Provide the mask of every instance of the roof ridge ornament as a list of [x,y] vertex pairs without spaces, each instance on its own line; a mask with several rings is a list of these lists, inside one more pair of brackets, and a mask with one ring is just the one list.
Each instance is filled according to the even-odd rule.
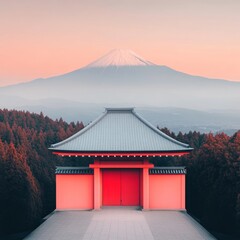
[[120,107],[122,108],[118,107],[112,107],[114,108],[109,107],[105,107],[105,109],[107,112],[114,111],[119,112],[128,111],[133,112],[134,111],[134,107]]

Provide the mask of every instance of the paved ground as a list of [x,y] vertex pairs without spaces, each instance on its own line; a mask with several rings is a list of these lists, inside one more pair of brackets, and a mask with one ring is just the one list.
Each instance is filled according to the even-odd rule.
[[105,240],[175,240],[198,240],[203,239],[216,239],[211,235],[185,212],[171,211],[142,211],[129,207],[120,208],[122,207],[110,208],[105,208],[99,211],[68,211],[56,212],[28,236],[23,240]]

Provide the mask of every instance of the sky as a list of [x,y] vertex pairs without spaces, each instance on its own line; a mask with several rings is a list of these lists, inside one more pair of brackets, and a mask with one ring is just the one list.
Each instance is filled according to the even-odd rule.
[[116,0],[20,0],[14,0],[8,1],[0,0],[0,86],[9,85],[32,80],[38,78],[44,78],[65,73],[82,67],[97,59],[111,50],[117,48],[130,49],[147,60],[160,65],[165,65],[186,73],[213,78],[218,78],[236,81],[240,81],[240,0],[234,0]]

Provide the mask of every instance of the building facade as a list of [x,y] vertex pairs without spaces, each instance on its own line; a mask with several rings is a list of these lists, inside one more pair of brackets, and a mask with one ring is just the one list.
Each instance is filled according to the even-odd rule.
[[145,210],[162,209],[181,210],[185,210],[185,179],[186,169],[183,167],[156,167],[148,160],[155,157],[172,156],[181,156],[189,153],[192,149],[186,144],[180,142],[168,136],[153,126],[135,112],[133,108],[107,108],[105,112],[93,122],[77,133],[62,142],[52,145],[50,149],[53,153],[62,156],[89,157],[93,158],[93,163],[86,168],[80,167],[58,167],[56,170],[56,210],[74,210],[99,209],[103,206],[139,206]]

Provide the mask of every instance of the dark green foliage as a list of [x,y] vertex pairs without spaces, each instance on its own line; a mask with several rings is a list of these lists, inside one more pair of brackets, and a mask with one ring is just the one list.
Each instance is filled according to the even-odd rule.
[[17,151],[12,143],[8,147],[6,153],[5,160],[3,163],[3,181],[4,187],[1,191],[3,195],[1,199],[3,223],[5,231],[10,232],[14,229],[15,231],[19,231],[23,229],[27,226],[31,227],[35,225],[39,220],[41,216],[42,209],[41,196],[40,197],[41,192],[39,186],[30,169],[26,161],[26,156],[19,151]]
[[[198,219],[204,225],[209,229],[214,231],[232,234],[240,234],[240,160],[240,131],[230,137],[223,133],[218,134],[214,136],[213,134],[201,134],[197,132],[190,132],[186,134],[179,133],[176,137],[179,141],[188,143],[195,149],[191,154],[180,158],[168,158],[158,159],[158,165],[164,164],[171,165],[183,165],[187,167],[187,210]],[[163,129],[168,135],[174,135],[169,130]]]
[[64,139],[83,128],[83,123],[72,123],[68,124],[61,119],[54,121],[42,114],[30,114],[29,112],[0,110],[0,202],[0,232],[11,233],[25,230],[34,227],[41,219],[44,216],[55,209],[55,167],[56,163],[62,164],[62,159],[55,156],[47,149],[50,145]]

